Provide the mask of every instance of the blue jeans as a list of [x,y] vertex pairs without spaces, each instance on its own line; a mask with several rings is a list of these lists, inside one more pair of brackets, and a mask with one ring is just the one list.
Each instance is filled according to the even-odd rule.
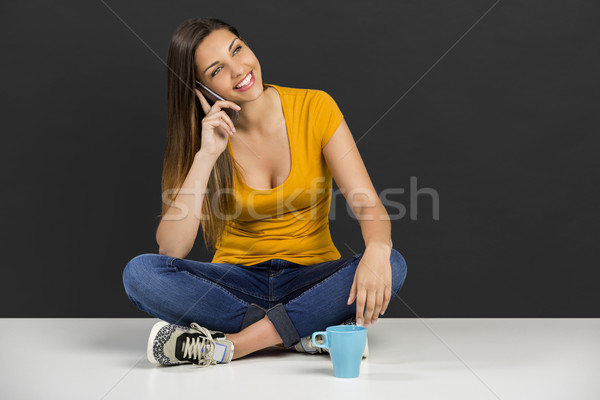
[[[123,282],[127,296],[140,310],[170,323],[189,326],[192,321],[209,329],[229,333],[236,333],[267,315],[279,334],[286,348],[292,347],[304,337],[356,315],[356,301],[347,306],[347,301],[357,267],[363,252],[351,257],[305,266],[281,259],[273,259],[250,266],[233,264],[203,262],[152,253],[138,255],[130,260],[123,271]],[[392,248],[390,257],[392,272],[392,298],[397,294],[404,282],[407,270],[406,262],[399,252]]]

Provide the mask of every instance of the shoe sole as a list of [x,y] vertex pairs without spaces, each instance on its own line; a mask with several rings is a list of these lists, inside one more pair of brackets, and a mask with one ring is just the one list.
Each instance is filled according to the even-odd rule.
[[147,357],[150,362],[156,365],[161,365],[158,360],[155,359],[153,352],[153,347],[154,341],[159,331],[165,326],[170,324],[162,320],[156,323],[155,323],[151,330],[148,341],[147,348]]

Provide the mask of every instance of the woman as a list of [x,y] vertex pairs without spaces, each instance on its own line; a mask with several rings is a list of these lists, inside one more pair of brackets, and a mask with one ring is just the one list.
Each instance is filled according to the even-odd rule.
[[[161,319],[151,330],[148,346],[148,359],[159,366],[192,363],[202,366],[228,362],[273,345],[309,353],[321,352],[310,340],[311,333],[339,323],[373,325],[402,286],[406,275],[406,261],[392,246],[389,218],[375,191],[342,114],[333,99],[325,91],[264,84],[259,61],[235,28],[219,19],[203,18],[188,20],[177,29],[171,41],[168,58],[168,134],[163,170],[163,207],[156,235],[160,254],[142,254],[129,261],[122,275],[128,297],[140,309]],[[331,239],[328,221],[333,177],[359,221],[365,242],[365,251],[343,260]],[[186,259],[201,226],[206,247],[216,252],[211,263]],[[197,80],[227,100],[210,103],[195,86]],[[226,112],[227,108],[239,112],[236,126]]]

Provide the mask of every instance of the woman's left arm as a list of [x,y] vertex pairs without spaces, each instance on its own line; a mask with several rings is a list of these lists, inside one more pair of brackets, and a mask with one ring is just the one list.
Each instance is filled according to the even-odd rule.
[[378,197],[346,122],[343,119],[336,131],[323,149],[323,154],[334,179],[359,222],[365,243],[365,250],[358,265],[348,299],[348,305],[356,299],[356,314],[357,326],[362,323],[366,326],[375,322],[380,314],[384,313],[390,301],[391,293],[391,269],[390,258],[392,246],[391,235],[391,226],[388,213]]

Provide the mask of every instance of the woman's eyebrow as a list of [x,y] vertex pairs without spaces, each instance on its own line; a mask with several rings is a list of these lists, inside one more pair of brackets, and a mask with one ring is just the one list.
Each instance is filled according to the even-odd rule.
[[[220,62],[218,61],[216,61],[206,68],[203,73],[206,73],[207,71],[207,70],[216,65]],[[228,48],[228,52],[230,52],[232,47],[234,43],[238,38],[236,36],[231,43]]]

